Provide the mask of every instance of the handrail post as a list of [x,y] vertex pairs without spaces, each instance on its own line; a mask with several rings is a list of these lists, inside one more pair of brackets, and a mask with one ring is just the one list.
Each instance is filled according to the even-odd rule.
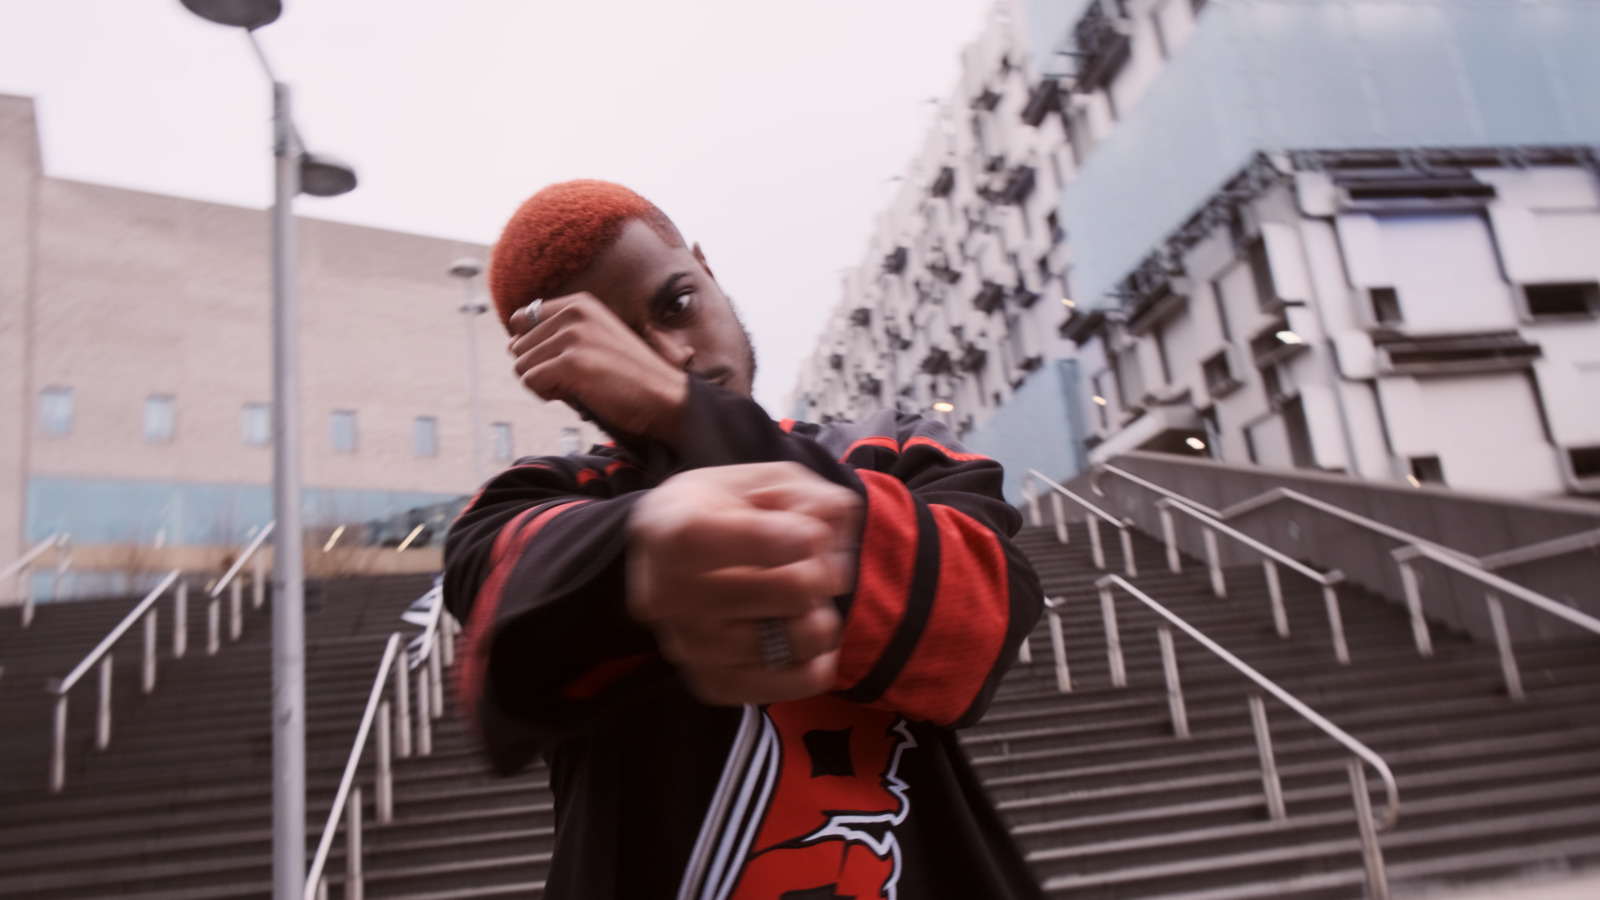
[[1170,572],[1179,575],[1182,571],[1181,555],[1176,541],[1174,516],[1168,505],[1159,505],[1159,512],[1167,559]]
[[443,689],[443,675],[441,663],[441,652],[439,648],[440,638],[440,632],[436,627],[431,640],[431,651],[427,661],[431,691],[429,708],[433,719],[440,719],[443,715],[444,710]]
[[1277,635],[1281,638],[1288,638],[1290,634],[1290,628],[1285,609],[1278,569],[1274,561],[1266,557],[1262,562],[1270,597],[1272,613]]
[[1059,493],[1052,491],[1050,495],[1051,505],[1057,539],[1059,543],[1065,545],[1069,543],[1069,535],[1063,499]]
[[1399,568],[1405,595],[1405,600],[1410,616],[1414,639],[1419,655],[1425,658],[1430,658],[1434,655],[1430,631],[1424,614],[1420,594],[1420,589],[1413,562],[1408,559],[1398,561]]
[[392,710],[389,700],[384,700],[380,702],[377,720],[376,751],[377,757],[375,795],[375,814],[378,825],[390,824],[393,820],[392,730]]
[[1125,519],[1119,527],[1121,548],[1123,553],[1125,569],[1127,577],[1134,578],[1138,575],[1137,565],[1132,542],[1132,537],[1130,529],[1131,521]]
[[1250,712],[1256,743],[1264,792],[1270,818],[1274,821],[1283,821],[1286,817],[1286,809],[1280,776],[1276,764],[1264,702],[1259,693],[1252,693],[1249,699]]
[[1502,603],[1498,595],[1493,592],[1486,592],[1485,597],[1497,647],[1506,689],[1511,700],[1519,702],[1523,700],[1525,696],[1519,669],[1515,659]]
[[22,567],[17,574],[17,583],[21,591],[22,603],[20,616],[22,629],[30,626],[35,614],[35,593],[33,588],[32,565],[30,564]]
[[1058,693],[1070,693],[1072,689],[1064,640],[1063,627],[1059,613],[1053,608],[1047,611]]
[[347,842],[346,861],[346,878],[343,897],[347,900],[363,900],[364,894],[362,847],[362,794],[360,786],[352,786],[348,796],[345,821]]
[[396,691],[397,714],[396,719],[397,755],[403,759],[412,757],[412,723],[410,697],[409,674],[406,667],[406,654],[403,650],[395,656],[392,680]]
[[418,756],[425,757],[430,756],[432,751],[431,714],[430,709],[431,689],[429,683],[430,668],[426,665],[418,667],[416,678],[416,752]]
[[252,609],[260,609],[263,605],[265,597],[265,585],[264,558],[258,548],[252,559],[252,596],[251,601]]
[[242,634],[242,582],[236,577],[230,584],[229,609],[229,642],[237,642]]
[[65,575],[72,563],[70,535],[63,534],[57,545],[55,570],[52,585],[52,602],[60,601],[61,597]]
[[1214,595],[1219,598],[1225,598],[1227,594],[1224,576],[1220,562],[1220,555],[1215,531],[1209,527],[1203,525],[1203,536],[1208,562],[1211,584]]
[[188,582],[180,579],[176,587],[174,596],[172,648],[172,655],[174,659],[181,659],[186,655],[187,645]]
[[1337,661],[1341,664],[1348,665],[1350,661],[1349,651],[1336,590],[1334,584],[1324,583],[1321,588],[1328,615],[1334,648]]
[[111,734],[111,702],[113,653],[107,652],[102,659],[99,672],[99,696],[96,723],[96,750],[104,750],[108,746]]
[[1085,518],[1089,529],[1093,561],[1096,568],[1102,571],[1106,569],[1106,561],[1100,533],[1098,517],[1091,514]]
[[157,643],[158,607],[152,606],[144,615],[143,652],[141,678],[141,692],[147,695],[151,693],[155,686],[157,674]]
[[1029,637],[1026,635],[1019,645],[1017,660],[1018,664],[1031,664],[1033,661]]
[[447,611],[442,614],[440,623],[444,631],[444,635],[440,645],[442,656],[442,662],[445,667],[453,667],[455,663],[455,639],[457,626],[453,617]]
[[1035,485],[1031,476],[1025,476],[1023,490],[1029,513],[1030,525],[1037,526],[1041,524],[1041,517]]
[[212,597],[207,607],[207,637],[206,656],[213,656],[217,653],[220,645],[220,599]]
[[1179,738],[1190,738],[1185,701],[1183,696],[1171,630],[1168,626],[1163,625],[1158,628],[1158,636],[1166,682],[1170,712],[1174,734]]
[[54,706],[52,728],[53,741],[50,768],[50,789],[52,793],[58,793],[64,788],[65,768],[65,748],[67,729],[68,697],[67,693],[58,693]]
[[1108,661],[1112,685],[1119,688],[1126,686],[1126,673],[1111,585],[1104,585],[1099,588],[1099,594],[1106,640]]
[[1389,888],[1381,847],[1378,840],[1363,764],[1359,758],[1352,756],[1347,764],[1350,783],[1361,841],[1362,851],[1368,882],[1368,895],[1371,900],[1389,900]]

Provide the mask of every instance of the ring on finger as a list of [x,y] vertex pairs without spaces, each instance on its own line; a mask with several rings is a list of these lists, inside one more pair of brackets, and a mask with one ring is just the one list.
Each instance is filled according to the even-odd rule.
[[543,299],[539,298],[534,300],[524,308],[525,317],[529,324],[530,328],[537,326],[540,320],[540,313]]
[[786,621],[779,618],[764,618],[756,621],[758,640],[758,647],[762,667],[768,670],[782,670],[794,664],[794,657]]

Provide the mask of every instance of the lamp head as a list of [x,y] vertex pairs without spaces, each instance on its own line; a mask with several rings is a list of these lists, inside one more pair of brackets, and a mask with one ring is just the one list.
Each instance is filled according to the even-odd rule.
[[332,157],[307,152],[302,157],[300,172],[301,191],[312,196],[325,197],[339,196],[354,190],[357,185],[357,177],[353,167]]
[[278,19],[282,12],[282,0],[181,0],[183,6],[196,15],[217,24],[253,30],[272,23]]
[[459,259],[450,265],[449,274],[455,277],[468,279],[478,276],[482,271],[482,263],[475,258],[467,257]]

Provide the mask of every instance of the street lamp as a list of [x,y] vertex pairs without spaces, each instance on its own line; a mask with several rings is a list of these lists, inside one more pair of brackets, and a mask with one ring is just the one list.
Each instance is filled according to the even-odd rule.
[[299,312],[296,285],[296,226],[292,206],[297,193],[334,197],[356,188],[354,169],[336,160],[306,153],[292,119],[289,87],[275,76],[253,32],[277,20],[283,10],[280,0],[180,0],[193,13],[217,24],[244,29],[273,87],[275,194],[272,212],[273,340],[274,556],[272,630],[273,824],[273,900],[301,900],[306,876],[305,845],[305,709],[303,539],[301,520],[301,440],[299,390]]
[[482,271],[482,262],[469,257],[456,260],[448,271],[451,276],[461,279],[464,290],[464,300],[460,308],[466,325],[468,354],[470,408],[472,435],[473,469],[475,484],[482,485],[487,477],[483,444],[485,429],[479,373],[476,317],[488,311],[488,305],[474,295],[474,280]]

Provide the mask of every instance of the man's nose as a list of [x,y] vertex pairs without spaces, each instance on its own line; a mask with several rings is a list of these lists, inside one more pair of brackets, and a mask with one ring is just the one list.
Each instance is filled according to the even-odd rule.
[[694,357],[694,349],[687,336],[681,333],[652,329],[647,336],[647,340],[655,351],[675,367],[687,370]]

